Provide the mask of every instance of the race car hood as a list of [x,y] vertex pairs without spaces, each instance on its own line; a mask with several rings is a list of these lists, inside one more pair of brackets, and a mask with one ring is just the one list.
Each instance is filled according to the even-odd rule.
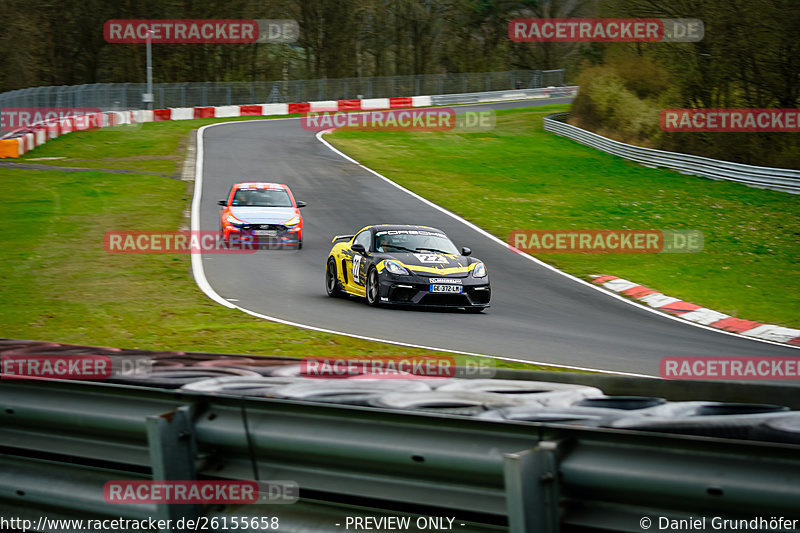
[[445,254],[438,254],[422,252],[420,253],[397,253],[387,254],[387,258],[391,258],[398,261],[415,274],[427,276],[464,278],[470,273],[470,259],[464,256]]
[[294,207],[267,207],[245,206],[230,207],[230,212],[237,218],[248,224],[280,224],[292,218],[296,213]]

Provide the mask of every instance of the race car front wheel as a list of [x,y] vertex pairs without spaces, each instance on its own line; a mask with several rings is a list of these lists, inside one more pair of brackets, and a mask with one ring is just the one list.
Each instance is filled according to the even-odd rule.
[[325,280],[326,282],[326,291],[329,297],[338,297],[343,294],[339,284],[336,272],[336,265],[334,259],[330,258],[326,266]]
[[367,279],[366,292],[366,297],[368,305],[372,306],[376,306],[380,305],[379,298],[379,281],[377,272],[374,268],[369,271]]

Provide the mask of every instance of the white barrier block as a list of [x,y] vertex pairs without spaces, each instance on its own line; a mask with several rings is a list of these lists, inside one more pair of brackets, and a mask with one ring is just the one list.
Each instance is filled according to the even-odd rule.
[[73,131],[72,122],[68,119],[63,119],[59,121],[59,122],[62,134],[64,133],[68,133]]
[[681,314],[680,318],[701,324],[708,325],[723,319],[730,318],[730,316],[707,308],[700,308],[689,312]]
[[152,122],[154,115],[152,110],[137,110],[133,112],[134,122],[139,123]]
[[390,103],[388,98],[375,98],[373,99],[365,99],[361,100],[361,106],[362,110],[377,109],[390,109]]
[[427,107],[432,105],[432,100],[431,96],[412,96],[412,107]]
[[18,137],[16,138],[18,145],[18,154],[20,155],[24,154],[27,150],[26,149],[26,142],[24,137]]
[[315,101],[309,102],[311,112],[334,111],[338,111],[338,102],[332,100],[330,101]]
[[185,120],[194,118],[194,108],[171,108],[171,120]]
[[800,337],[800,329],[792,329],[770,324],[764,324],[741,333],[743,335],[778,342],[786,342],[795,338]]
[[35,136],[35,142],[36,146],[39,146],[43,144],[47,141],[47,132],[45,129],[41,129],[36,131]]
[[262,104],[262,116],[273,115],[288,115],[288,104],[284,103],[275,103],[271,104]]
[[24,135],[25,142],[26,146],[26,151],[28,151],[34,149],[36,145],[35,144],[35,137],[33,133],[29,133]]
[[236,117],[241,116],[240,107],[237,105],[232,105],[228,106],[221,106],[215,107],[215,117],[223,118],[224,117]]

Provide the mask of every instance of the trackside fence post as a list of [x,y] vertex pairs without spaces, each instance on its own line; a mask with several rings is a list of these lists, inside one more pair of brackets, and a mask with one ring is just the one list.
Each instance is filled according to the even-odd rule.
[[535,448],[515,453],[504,455],[504,475],[509,529],[509,533],[559,533],[559,485],[557,452],[559,443],[555,441],[542,441]]
[[[191,481],[196,479],[195,457],[197,453],[197,446],[193,430],[191,406],[182,406],[173,411],[146,417],[146,427],[153,480]],[[202,515],[200,506],[191,504],[158,504],[157,509],[158,519],[176,521],[181,518],[194,519]]]

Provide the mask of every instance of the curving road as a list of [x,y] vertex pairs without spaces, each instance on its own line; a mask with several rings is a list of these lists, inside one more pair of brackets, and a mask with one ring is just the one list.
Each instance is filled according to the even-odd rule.
[[[204,168],[199,202],[199,230],[218,230],[218,199],[223,198],[234,181],[276,181],[288,184],[298,200],[306,201],[304,249],[296,252],[262,251],[246,255],[203,255],[201,259],[208,282],[219,295],[246,310],[297,323],[369,337],[433,347],[563,365],[651,375],[659,374],[659,360],[666,356],[796,356],[798,352],[791,348],[737,337],[694,326],[653,313],[617,299],[521,257],[491,239],[349,161],[319,142],[313,132],[304,131],[296,119],[239,122],[205,128],[200,163]],[[385,309],[372,309],[360,302],[327,298],[324,289],[324,267],[332,235],[350,233],[370,223],[410,223],[434,226],[445,230],[457,246],[467,246],[488,265],[493,289],[492,307],[482,314]],[[472,109],[525,107],[570,101],[564,99],[539,102],[521,102],[468,106]]]

